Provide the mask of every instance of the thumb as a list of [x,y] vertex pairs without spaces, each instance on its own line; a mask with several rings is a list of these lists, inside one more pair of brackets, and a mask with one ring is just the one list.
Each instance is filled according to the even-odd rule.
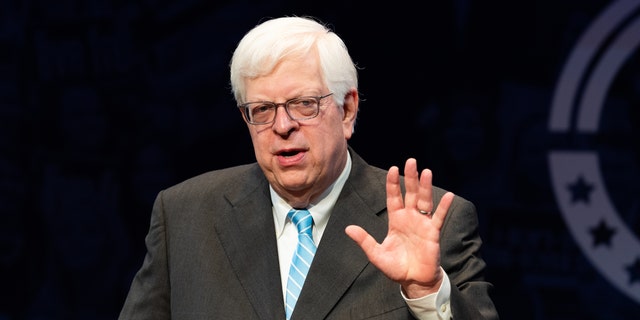
[[354,241],[360,246],[367,256],[371,253],[378,244],[376,240],[366,231],[362,227],[355,225],[350,225],[345,228],[345,233]]

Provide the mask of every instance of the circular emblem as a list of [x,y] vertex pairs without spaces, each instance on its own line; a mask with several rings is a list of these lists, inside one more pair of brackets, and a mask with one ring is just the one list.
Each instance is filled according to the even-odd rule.
[[[575,150],[551,150],[548,159],[552,183],[557,203],[572,235],[585,255],[600,273],[614,286],[640,304],[640,241],[620,217],[607,191],[601,170],[599,154],[594,150]],[[578,41],[566,63],[555,88],[549,122],[549,130],[553,133],[563,133],[592,134],[597,133],[601,114],[610,87],[620,69],[640,44],[640,0],[621,0],[612,3],[597,17]]]

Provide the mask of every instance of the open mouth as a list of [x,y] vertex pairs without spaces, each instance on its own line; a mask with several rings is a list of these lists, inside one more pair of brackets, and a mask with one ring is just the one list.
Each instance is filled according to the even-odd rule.
[[280,153],[280,156],[287,157],[291,157],[296,155],[300,152],[298,151],[285,151]]

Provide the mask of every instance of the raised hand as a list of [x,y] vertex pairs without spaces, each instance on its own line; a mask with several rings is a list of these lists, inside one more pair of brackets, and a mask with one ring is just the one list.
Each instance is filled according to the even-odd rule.
[[440,232],[446,215],[454,196],[452,192],[447,192],[442,198],[437,208],[433,208],[432,173],[429,169],[425,169],[418,175],[416,159],[410,158],[405,163],[404,173],[406,190],[404,199],[401,191],[399,169],[396,165],[391,167],[388,173],[386,182],[387,206],[389,221],[388,233],[382,243],[378,243],[369,233],[359,226],[351,225],[344,230],[362,249],[370,261],[388,277],[400,284],[408,298],[418,298],[437,291],[440,286],[443,276],[440,266]]

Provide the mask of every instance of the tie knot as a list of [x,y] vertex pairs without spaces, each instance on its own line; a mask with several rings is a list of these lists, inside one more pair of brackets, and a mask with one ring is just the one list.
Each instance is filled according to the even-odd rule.
[[287,215],[289,218],[297,228],[299,234],[307,234],[311,235],[311,233],[313,222],[313,218],[308,210],[304,209],[299,210],[297,209],[293,209],[289,211]]

